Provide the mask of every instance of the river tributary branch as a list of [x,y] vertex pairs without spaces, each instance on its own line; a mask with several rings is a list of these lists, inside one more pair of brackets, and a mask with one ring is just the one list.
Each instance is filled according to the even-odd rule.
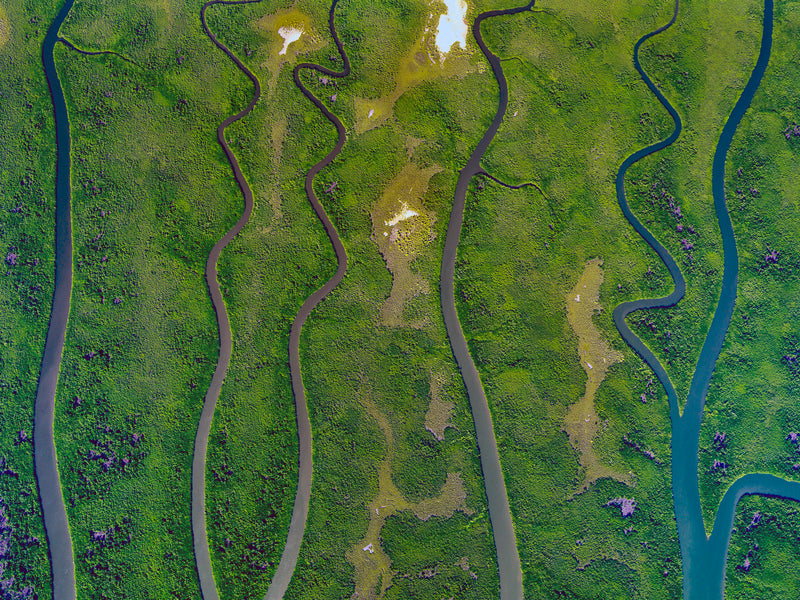
[[223,45],[209,29],[206,20],[206,10],[214,4],[233,5],[256,3],[262,0],[211,0],[203,5],[200,15],[202,26],[208,36],[235,64],[253,83],[254,91],[251,101],[242,111],[225,119],[217,128],[217,138],[227,157],[244,198],[244,211],[234,226],[213,246],[206,263],[205,276],[217,321],[220,345],[218,359],[212,379],[206,394],[196,435],[192,468],[191,517],[195,558],[203,600],[219,600],[214,579],[206,530],[205,491],[206,457],[209,436],[214,412],[229,365],[232,352],[232,335],[229,319],[218,281],[217,264],[222,251],[247,223],[253,210],[253,195],[236,158],[225,139],[224,130],[232,123],[239,120],[251,112],[261,96],[261,87],[258,79],[227,47]]
[[484,41],[480,29],[482,22],[488,18],[518,14],[533,9],[534,0],[524,6],[510,9],[484,12],[474,20],[472,32],[482,52],[490,64],[499,89],[497,110],[492,122],[472,153],[465,167],[461,169],[457,183],[447,231],[440,275],[440,298],[443,316],[454,357],[459,367],[469,398],[480,456],[490,517],[498,560],[501,600],[522,600],[523,594],[521,566],[505,483],[500,462],[491,414],[478,372],[470,354],[455,306],[454,285],[455,262],[463,222],[467,191],[471,180],[474,176],[487,173],[480,167],[480,161],[500,127],[508,106],[508,88],[500,59],[489,50]]
[[539,191],[546,199],[547,196],[538,184],[531,182],[527,182],[520,184],[509,184],[495,177],[484,170],[482,170],[475,175],[483,176],[500,185],[508,189],[517,190],[523,189],[527,187],[532,187]]
[[679,419],[680,413],[675,389],[663,366],[652,351],[634,334],[627,324],[625,319],[632,312],[643,309],[667,307],[673,306],[684,297],[686,289],[685,279],[676,262],[669,252],[635,216],[627,202],[625,191],[625,176],[631,166],[642,159],[671,145],[680,135],[682,128],[682,122],[676,110],[642,69],[638,56],[641,45],[652,37],[661,33],[673,25],[678,17],[679,2],[676,0],[674,14],[669,23],[645,35],[637,41],[634,47],[633,60],[635,67],[649,88],[672,117],[674,124],[673,132],[666,138],[634,153],[624,160],[618,171],[616,179],[616,193],[618,202],[625,217],[637,232],[656,252],[667,267],[673,280],[675,288],[672,293],[664,297],[653,299],[644,299],[620,304],[613,310],[613,320],[622,337],[643,359],[653,370],[664,387],[668,397],[670,416],[673,421]]
[[349,60],[336,31],[334,17],[338,0],[333,0],[329,14],[329,29],[343,63],[342,71],[336,71],[311,63],[299,63],[293,70],[294,83],[336,128],[337,142],[335,148],[308,171],[305,180],[305,191],[308,199],[325,230],[334,249],[337,262],[337,269],[333,277],[307,299],[301,307],[292,324],[289,343],[289,356],[292,388],[295,401],[299,448],[299,462],[298,485],[287,539],[281,559],[266,595],[266,600],[282,600],[295,569],[303,537],[308,514],[313,466],[312,461],[312,434],[300,363],[299,347],[301,330],[311,312],[343,279],[347,269],[347,255],[343,244],[334,226],[314,192],[314,179],[319,172],[330,164],[341,151],[346,141],[346,130],[341,121],[302,82],[300,74],[304,70],[312,70],[332,78],[344,78],[351,72]]
[[676,126],[670,138],[633,154],[622,163],[617,178],[617,197],[624,214],[631,224],[659,255],[669,270],[675,283],[675,291],[665,298],[641,300],[620,305],[614,310],[614,321],[624,339],[656,373],[668,395],[672,430],[672,481],[674,508],[680,545],[683,571],[683,591],[685,600],[723,600],[726,560],[736,506],[743,495],[758,495],[800,500],[800,483],[786,480],[773,475],[756,473],[743,476],[731,485],[717,509],[712,534],[707,536],[703,518],[699,487],[698,462],[700,428],[709,385],[727,333],[736,299],[738,279],[738,255],[734,233],[725,198],[725,167],[728,151],[737,128],[751,102],[766,69],[771,51],[773,23],[773,0],[765,0],[761,44],[757,61],[748,81],[724,125],[716,147],[712,167],[712,192],[723,245],[724,265],[720,296],[709,331],[705,338],[689,389],[683,414],[679,411],[675,390],[663,367],[653,354],[627,326],[625,316],[634,310],[675,305],[685,294],[685,281],[677,265],[667,251],[633,215],[625,200],[624,179],[627,169],[643,157],[667,146],[679,136],[680,120],[675,110],[643,71],[637,56],[642,43],[674,23],[678,9],[669,24],[641,38],[634,48],[634,64],[646,84],[672,116]]
[[81,49],[64,37],[58,37],[57,41],[62,43],[69,48],[81,54],[89,56],[108,55],[112,55],[117,57],[138,67],[142,66],[135,61],[117,52],[109,50],[104,50],[96,51]]

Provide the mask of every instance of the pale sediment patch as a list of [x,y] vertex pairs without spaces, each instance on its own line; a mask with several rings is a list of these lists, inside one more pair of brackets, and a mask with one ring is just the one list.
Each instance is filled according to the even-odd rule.
[[4,8],[1,4],[0,7],[0,50],[4,47],[10,38],[11,32],[11,26],[10,21]]
[[302,27],[297,27],[285,26],[278,29],[279,34],[283,39],[283,46],[278,55],[285,55],[290,44],[299,40],[303,33]]
[[415,504],[408,502],[397,488],[391,478],[391,466],[394,453],[391,425],[386,417],[366,394],[361,396],[361,404],[377,422],[385,437],[387,450],[386,455],[378,470],[378,496],[368,505],[370,520],[365,537],[357,542],[346,554],[346,558],[355,568],[355,592],[350,599],[367,600],[375,600],[382,597],[391,584],[394,574],[391,568],[391,561],[384,551],[380,541],[380,532],[387,518],[399,511],[410,510],[420,519],[426,520],[433,516],[451,517],[457,510],[469,515],[473,514],[466,504],[466,491],[459,473],[449,473],[439,496],[423,500]]
[[449,473],[441,493],[438,497],[423,500],[412,507],[412,510],[419,519],[426,521],[433,516],[448,518],[452,517],[456,511],[461,511],[468,515],[474,514],[466,505],[466,492],[463,481],[459,473]]
[[423,138],[416,138],[412,136],[407,135],[405,147],[407,159],[410,161],[412,158],[416,149],[424,140]]
[[407,322],[402,316],[403,308],[410,299],[420,294],[427,294],[431,291],[428,282],[420,275],[411,271],[411,263],[420,254],[433,238],[433,225],[436,215],[423,209],[422,202],[432,176],[441,171],[441,167],[434,166],[423,169],[409,162],[387,186],[371,213],[373,228],[371,239],[376,243],[394,278],[391,293],[380,309],[380,317],[383,325],[394,327],[404,325],[421,328],[427,321],[426,317]]
[[447,9],[445,13],[440,16],[437,27],[436,40],[436,46],[442,56],[442,61],[453,45],[459,45],[463,48],[466,48],[466,39],[468,31],[468,26],[466,22],[467,5],[464,0],[444,0]]
[[[447,0],[448,11],[442,16],[438,10],[430,14],[427,26],[422,34],[402,56],[392,90],[379,98],[354,98],[355,120],[355,132],[359,134],[385,123],[392,116],[395,103],[406,91],[424,82],[442,78],[462,77],[473,72],[483,72],[486,66],[483,62],[473,60],[475,53],[474,48],[468,48],[466,43],[468,28],[464,21],[467,5],[461,0]],[[438,44],[448,44],[448,38],[450,43],[444,51],[440,51]]]
[[587,376],[585,393],[570,409],[565,419],[565,428],[571,444],[580,454],[580,462],[585,470],[585,477],[578,491],[584,491],[596,480],[603,477],[609,477],[627,484],[632,484],[631,475],[617,473],[609,466],[602,464],[593,447],[593,442],[604,427],[596,411],[594,400],[597,391],[611,365],[624,360],[621,353],[609,347],[592,321],[592,317],[603,309],[599,303],[599,290],[604,278],[601,259],[595,258],[587,262],[585,268],[576,285],[566,296],[567,318],[578,339],[578,352],[581,365]]
[[442,399],[441,389],[443,384],[443,377],[439,374],[431,373],[430,390],[430,396],[431,398],[428,410],[425,417],[425,429],[429,432],[439,441],[445,440],[445,429],[455,426],[450,421],[452,415],[452,411],[455,406],[452,401]]
[[[393,216],[390,220],[384,221],[385,225],[392,228],[401,221],[403,221],[420,214],[413,209],[409,208],[405,202],[401,202],[401,207],[400,211]],[[388,231],[383,233],[387,235]]]
[[[273,149],[273,172],[277,172],[282,158],[282,153],[284,140],[287,128],[287,118],[284,116],[275,120],[272,125],[272,136],[271,134]],[[270,204],[273,211],[272,223],[279,223],[283,216],[281,208],[282,204],[278,186],[272,186],[272,191],[270,199]]]
[[274,91],[277,81],[277,76],[282,66],[287,62],[294,62],[297,56],[313,51],[321,47],[327,42],[313,25],[311,17],[297,9],[297,1],[294,7],[282,9],[261,18],[251,26],[259,33],[265,47],[263,54],[266,58],[261,64],[261,68],[266,68],[270,72],[269,89],[270,94]]
[[[265,236],[270,234],[275,226],[279,226],[283,219],[282,204],[282,200],[280,192],[280,187],[273,181],[271,185],[265,186],[260,186],[259,197],[269,204],[272,210],[272,216],[268,225],[259,227],[258,230],[261,235]],[[272,173],[277,173],[282,157],[283,145],[287,128],[287,119],[285,115],[276,119],[272,122],[270,141],[271,153],[267,144],[261,146],[265,154],[272,156]]]

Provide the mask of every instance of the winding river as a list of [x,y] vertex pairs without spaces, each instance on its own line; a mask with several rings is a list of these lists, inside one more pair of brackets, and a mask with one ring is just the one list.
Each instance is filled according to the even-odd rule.
[[206,394],[196,435],[192,467],[191,520],[195,558],[203,600],[219,600],[218,592],[215,584],[211,562],[206,528],[205,489],[206,456],[209,436],[214,412],[229,365],[232,352],[232,335],[229,319],[221,292],[218,279],[217,264],[222,251],[247,223],[253,210],[253,196],[252,191],[242,172],[237,160],[226,141],[224,132],[229,125],[250,113],[261,96],[261,87],[257,78],[227,47],[223,45],[209,29],[206,20],[206,10],[215,4],[234,5],[256,3],[262,0],[211,0],[203,5],[200,16],[204,31],[217,47],[221,49],[253,83],[254,91],[251,101],[242,111],[225,119],[217,128],[217,139],[231,165],[234,176],[243,194],[245,205],[243,213],[233,227],[213,246],[206,263],[205,275],[218,325],[220,349],[215,370]]
[[123,55],[113,51],[107,50],[94,51],[82,49],[76,46],[70,41],[67,39],[62,37],[58,37],[57,41],[62,43],[70,49],[86,56],[90,56],[113,55],[129,63],[138,66],[142,66]]
[[454,285],[454,271],[469,183],[475,175],[487,175],[480,165],[480,161],[497,132],[506,112],[508,101],[508,87],[499,58],[490,51],[483,40],[480,28],[482,22],[489,18],[520,13],[533,9],[533,0],[523,7],[481,13],[474,21],[472,31],[478,45],[490,64],[499,88],[499,98],[497,111],[489,127],[473,151],[465,167],[461,169],[457,183],[447,231],[440,275],[440,298],[443,317],[453,353],[460,370],[468,395],[474,422],[498,563],[501,600],[521,600],[523,596],[522,574],[512,519],[490,411],[477,369],[471,357],[455,306]]
[[52,307],[35,400],[33,433],[34,467],[46,532],[51,565],[53,600],[75,600],[76,594],[74,560],[70,532],[60,483],[54,437],[54,420],[55,398],[68,320],[72,287],[72,249],[70,159],[71,142],[67,109],[63,90],[55,67],[54,52],[55,45],[59,40],[58,32],[75,0],[66,0],[46,34],[42,48],[42,60],[52,99],[55,122],[57,155],[55,185],[55,281]]
[[685,294],[685,280],[673,258],[632,213],[625,198],[624,180],[627,169],[643,157],[662,149],[677,139],[681,129],[680,117],[642,69],[638,57],[639,49],[644,41],[671,26],[677,16],[678,4],[671,23],[639,39],[634,50],[634,63],[643,80],[675,120],[675,129],[667,139],[635,153],[624,161],[618,172],[616,184],[618,202],[629,222],[663,260],[675,282],[675,290],[665,298],[641,300],[620,305],[614,311],[614,321],[624,339],[653,369],[667,392],[672,429],[672,478],[673,498],[683,566],[683,592],[685,600],[723,600],[727,556],[737,502],[745,495],[771,496],[800,501],[800,482],[788,481],[771,474],[748,474],[735,481],[726,492],[717,510],[711,535],[706,534],[702,513],[699,487],[698,462],[700,428],[709,384],[729,326],[736,299],[738,276],[738,251],[725,197],[725,168],[727,154],[737,127],[751,103],[769,62],[773,28],[773,0],[765,0],[761,44],[757,61],[746,85],[724,125],[714,155],[712,167],[712,193],[723,244],[724,264],[721,293],[709,331],[705,339],[690,386],[683,414],[679,410],[675,390],[664,368],[653,354],[625,323],[625,315],[640,309],[675,305]]
[[299,446],[299,464],[298,485],[287,539],[281,559],[264,600],[281,600],[287,589],[295,569],[304,533],[309,507],[313,467],[312,460],[312,442],[311,427],[300,365],[299,346],[302,327],[313,310],[343,279],[347,269],[347,254],[335,228],[318,199],[313,188],[313,181],[318,173],[332,162],[342,149],[346,140],[346,132],[343,124],[301,81],[300,72],[305,69],[316,71],[328,77],[341,78],[348,76],[351,70],[349,60],[335,29],[334,16],[338,0],[333,0],[329,14],[329,28],[343,63],[343,70],[338,72],[312,63],[299,63],[293,70],[294,83],[337,129],[337,145],[320,161],[309,170],[305,179],[305,190],[307,197],[324,228],[334,249],[337,261],[337,269],[333,277],[307,299],[301,307],[292,324],[289,343],[289,355],[292,389],[295,401]]
[[[724,268],[721,295],[692,380],[684,411],[681,415],[674,388],[659,360],[629,328],[624,317],[636,310],[674,305],[684,297],[686,285],[679,267],[664,246],[634,216],[627,203],[624,190],[626,172],[634,163],[676,141],[682,129],[679,115],[644,72],[637,57],[641,44],[674,24],[679,9],[668,24],[642,37],[634,48],[634,64],[647,85],[674,119],[675,128],[668,138],[633,154],[622,163],[616,179],[617,199],[626,219],[666,264],[676,288],[665,298],[637,300],[616,307],[613,317],[622,337],[653,369],[667,392],[672,428],[672,464],[673,494],[683,565],[683,589],[686,600],[723,599],[728,547],[737,503],[745,495],[772,496],[800,501],[800,483],[767,474],[746,474],[731,485],[718,508],[711,535],[706,535],[701,510],[698,475],[699,434],[708,386],[728,328],[736,298],[738,275],[738,256],[732,225],[726,208],[724,186],[726,156],[737,127],[750,104],[768,64],[772,43],[773,0],[765,0],[761,47],[755,68],[723,129],[715,153],[712,171],[712,191],[723,242]],[[73,600],[76,596],[72,544],[60,484],[54,439],[54,402],[69,312],[72,283],[72,254],[69,123],[64,95],[55,67],[54,48],[59,39],[58,32],[74,1],[67,0],[48,30],[41,51],[54,108],[57,152],[55,196],[55,281],[53,302],[35,401],[33,438],[35,471],[51,559],[53,600]],[[472,409],[498,559],[501,600],[517,600],[523,598],[521,566],[488,403],[458,319],[454,298],[454,270],[469,181],[483,172],[479,162],[501,125],[509,99],[507,85],[499,59],[486,48],[479,27],[486,18],[519,13],[533,8],[532,2],[523,7],[482,13],[474,21],[472,33],[491,66],[500,89],[497,114],[459,175],[447,232],[440,279],[442,312],[452,349],[466,387]],[[331,77],[349,76],[350,64],[334,26],[334,13],[338,0],[333,0],[329,18],[330,30],[345,66],[340,73],[308,62],[295,66],[294,83],[337,129],[337,146],[306,174],[305,191],[335,250],[338,265],[335,275],[305,301],[291,326],[289,356],[300,449],[298,486],[286,547],[265,599],[282,599],[295,568],[307,518],[312,477],[311,430],[299,361],[300,330],[311,312],[343,279],[348,263],[343,244],[313,190],[313,180],[340,152],[347,136],[340,120],[304,86],[298,73],[307,68]],[[223,135],[226,126],[250,113],[261,95],[258,79],[209,31],[205,18],[206,9],[213,4],[249,4],[261,0],[210,0],[201,9],[201,22],[208,36],[256,86],[252,101],[243,111],[226,119],[218,128],[218,140],[226,154],[245,199],[245,210],[235,225],[214,246],[207,260],[206,279],[218,321],[220,341],[219,359],[206,397],[196,437],[192,476],[192,527],[198,573],[204,600],[217,600],[205,526],[205,458],[212,417],[231,356],[231,329],[217,279],[217,261],[222,250],[246,224],[252,211],[254,197]]]

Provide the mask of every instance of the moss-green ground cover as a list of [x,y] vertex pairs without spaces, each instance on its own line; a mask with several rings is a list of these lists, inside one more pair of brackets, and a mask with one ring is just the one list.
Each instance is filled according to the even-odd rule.
[[[241,106],[248,93],[246,82],[201,33],[193,6],[77,4],[62,32],[80,48],[113,50],[136,61],[135,66],[112,56],[86,57],[60,46],[57,56],[72,119],[76,285],[60,386],[57,440],[78,566],[79,594],[91,597],[197,595],[188,519],[189,469],[194,429],[216,354],[215,330],[201,270],[209,247],[234,220],[241,201],[213,134],[218,122]],[[262,596],[280,555],[293,500],[296,466],[293,406],[285,350],[289,325],[301,300],[329,274],[333,258],[299,184],[306,169],[327,151],[332,132],[291,83],[292,46],[280,71],[268,62],[276,34],[262,25],[283,6],[264,4],[209,9],[209,27],[266,82],[268,92],[249,118],[231,127],[228,137],[256,194],[256,209],[250,224],[222,255],[220,276],[234,331],[235,353],[214,423],[208,469],[209,533],[218,585],[224,597]],[[470,509],[479,513],[483,499],[470,421],[438,315],[438,299],[430,293],[420,295],[420,306],[407,306],[432,324],[424,331],[382,327],[370,312],[387,300],[381,289],[392,282],[372,235],[369,214],[380,190],[404,164],[431,165],[433,140],[409,158],[401,125],[373,132],[319,182],[321,198],[329,177],[341,180],[329,208],[355,251],[349,294],[365,298],[355,313],[352,299],[339,306],[335,331],[316,335],[340,340],[343,377],[351,377],[354,364],[379,388],[378,402],[396,401],[397,485],[414,503],[437,497],[448,472],[461,472]],[[307,550],[298,581],[303,594],[320,598],[321,586],[306,585],[310,576],[337,598],[353,586],[353,568],[343,555],[366,532],[366,508],[376,491],[381,436],[346,384],[335,395],[318,389],[335,381],[326,370],[324,361],[304,360],[315,421],[317,476]],[[473,522],[463,550],[479,579],[468,579],[474,597],[487,597],[496,586],[485,513]],[[441,442],[423,428],[433,376],[444,393],[460,399],[448,437]],[[347,101],[371,81],[392,80],[393,72],[357,53],[353,60],[358,77],[334,90],[342,100],[327,100],[347,116]],[[424,14],[418,7],[373,6],[409,45],[420,33]],[[427,251],[420,254],[429,288],[434,287],[439,265],[432,239],[440,238],[444,221],[426,239]],[[450,195],[442,176],[435,175],[425,199],[433,215]],[[359,33],[347,22],[362,7],[343,4],[342,37],[358,50]],[[317,32],[326,32],[326,7],[296,5]],[[334,48],[321,33],[316,52],[302,57],[325,63]],[[371,162],[371,178],[364,177],[364,152],[379,152],[385,163]],[[358,342],[346,350],[340,326],[348,320]],[[135,24],[119,33],[111,24],[124,17]],[[416,361],[401,360],[400,346],[414,349]],[[395,355],[396,367],[387,369],[382,356]],[[342,189],[349,193],[350,213],[341,202]],[[451,575],[461,582],[464,571],[459,568]],[[356,193],[372,186],[373,197]],[[322,97],[326,84],[313,82]],[[336,429],[324,426],[335,417]],[[402,20],[413,9],[414,20]]]
[[[776,5],[774,48],[763,82],[734,139],[729,159],[726,181],[728,204],[738,245],[740,269],[737,306],[710,391],[701,438],[700,475],[704,502],[714,505],[736,477],[748,472],[768,472],[797,481],[800,455],[789,435],[800,430],[800,414],[797,407],[797,289],[798,257],[795,242],[800,221],[797,170],[800,148],[793,127],[797,117],[798,94],[791,82],[798,76],[797,49],[794,41],[800,20],[797,4]],[[781,575],[790,572],[797,557],[796,503],[752,498],[740,503],[728,562],[727,593],[730,598],[789,596],[797,593],[797,579]],[[763,514],[760,525],[748,528],[755,511]],[[718,433],[725,433],[724,443],[713,440]],[[714,460],[725,463],[725,469],[714,468]],[[742,568],[747,557],[753,565],[748,569]]]
[[[614,175],[626,155],[669,134],[673,124],[632,68],[634,41],[669,20],[673,4],[542,0],[531,13],[488,20],[483,28],[488,46],[502,58],[510,92],[508,112],[482,166],[507,183],[537,182],[516,192],[481,178],[471,184],[456,274],[458,309],[493,412],[529,598],[679,598],[680,560],[671,510],[669,424],[664,392],[611,324],[611,309],[622,301],[669,293],[668,272],[628,225],[615,202]],[[288,598],[377,598],[497,598],[497,572],[471,415],[441,319],[437,284],[444,236],[457,174],[495,113],[496,82],[473,41],[438,65],[430,62],[430,24],[440,8],[409,0],[341,0],[336,26],[352,62],[352,75],[334,82],[304,72],[302,79],[345,123],[349,136],[343,152],[316,180],[316,190],[348,249],[349,269],[344,281],[314,312],[303,330],[301,357],[313,426],[315,473],[306,536]],[[251,85],[201,31],[199,1],[77,2],[61,33],[82,49],[117,51],[137,64],[110,55],[84,56],[62,45],[55,50],[72,122],[75,288],[57,401],[56,439],[77,564],[79,598],[198,598],[189,519],[190,466],[197,419],[217,355],[217,331],[202,271],[209,248],[237,219],[243,202],[214,134],[218,123],[247,104]],[[300,304],[335,271],[333,251],[301,188],[305,172],[333,147],[335,130],[294,86],[290,69],[301,60],[339,68],[323,1],[264,2],[208,9],[209,27],[260,79],[265,93],[253,112],[226,132],[257,199],[252,220],[221,256],[219,272],[234,337],[234,353],[212,428],[207,474],[209,539],[221,598],[262,598],[282,552],[296,486],[296,433],[287,357],[288,330]],[[786,436],[800,430],[794,398],[799,387],[796,274],[798,107],[795,37],[800,23],[796,3],[783,3],[776,12],[775,52],[763,84],[734,141],[727,171],[728,198],[740,251],[739,303],[711,389],[701,440],[701,487],[708,518],[735,475],[758,470],[797,478],[798,446]],[[50,100],[39,62],[40,41],[56,6],[0,4],[0,111],[2,230],[5,276],[0,282],[3,305],[0,464],[0,492],[15,531],[6,572],[49,598],[49,569],[28,444],[32,407],[52,288],[52,180],[54,147]],[[710,163],[719,130],[753,64],[760,34],[760,3],[684,2],[677,25],[642,47],[642,64],[683,116],[684,133],[674,145],[632,168],[627,187],[631,207],[678,260],[687,278],[687,296],[676,308],[632,314],[630,323],[664,363],[681,396],[686,389],[717,298],[722,260],[710,193]],[[732,599],[796,595],[796,581],[781,574],[797,565],[793,504],[748,498],[739,509],[727,574]],[[587,376],[564,302],[590,260],[604,261],[595,331],[623,360],[610,366],[592,401],[599,421],[588,440],[603,476],[581,493],[586,472],[564,424],[571,407],[585,394]],[[382,579],[353,557],[362,541],[378,544]],[[460,509],[423,519],[416,512],[452,490]],[[281,55],[280,26],[302,26],[304,35]],[[384,495],[395,499],[388,519],[371,514]],[[470,3],[468,17],[514,2]],[[609,500],[623,497],[637,501],[630,518]]]
[[[502,60],[509,83],[509,110],[483,164],[490,173],[510,183],[533,181],[541,187],[512,191],[491,183],[472,185],[457,275],[457,302],[492,408],[520,549],[528,597],[676,597],[680,591],[680,572],[676,533],[670,511],[669,424],[664,397],[636,356],[624,346],[610,320],[611,309],[622,300],[656,294],[665,286],[647,271],[661,272],[654,259],[627,225],[617,206],[612,180],[625,155],[669,134],[671,123],[641,82],[630,61],[634,41],[669,20],[670,5],[639,3],[622,13],[609,4],[541,3],[533,13],[488,22],[484,29],[488,45]],[[611,367],[594,400],[603,427],[592,445],[603,466],[633,478],[633,487],[604,478],[579,495],[585,475],[563,426],[570,406],[583,395],[586,375],[579,361],[578,339],[568,323],[564,299],[577,283],[588,259],[602,258],[605,275],[598,302],[606,309],[593,320],[602,335],[625,359]],[[632,517],[623,517],[620,508],[606,503],[617,497],[634,498],[638,505]],[[622,440],[626,437],[663,460],[662,466]]]
[[0,305],[3,309],[0,330],[0,497],[0,548],[0,563],[5,594],[18,593],[30,585],[41,600],[50,598],[50,565],[33,469],[32,438],[34,400],[47,327],[53,287],[54,195],[55,136],[51,101],[41,61],[41,45],[50,22],[57,12],[56,2],[0,3],[0,180]]
[[[575,348],[556,303],[586,257],[602,256],[612,277],[601,290],[601,302],[612,306],[631,298],[664,295],[669,290],[667,273],[657,261],[634,267],[650,251],[623,251],[632,237],[623,220],[617,221],[612,179],[623,156],[666,134],[663,109],[647,106],[646,99],[626,105],[638,85],[623,76],[628,66],[611,58],[602,41],[623,35],[626,22],[612,6],[540,5],[541,14],[527,17],[538,37],[533,44],[506,24],[493,47],[505,58],[511,92],[509,114],[484,164],[497,176],[510,182],[537,181],[543,191],[510,192],[489,186],[476,194],[470,245],[463,245],[462,319],[470,323],[474,355],[481,357],[488,391],[495,397],[495,419],[515,428],[507,443],[506,470],[512,486],[526,483],[525,492],[510,495],[530,499],[549,488],[523,456],[552,454],[558,419],[551,416],[548,424],[519,410],[564,401],[551,373],[564,371]],[[785,246],[795,228],[790,146],[795,118],[787,114],[796,103],[791,89],[793,12],[787,5],[779,14],[774,46],[783,48],[769,68],[779,73],[759,93],[762,115],[748,114],[728,160],[729,201],[741,246],[740,305],[715,378],[701,444],[701,485],[707,518],[712,515],[734,472],[768,471],[783,474],[795,472],[795,448],[784,438],[795,429],[790,401],[797,349],[790,328],[792,251]],[[687,278],[687,297],[674,309],[633,314],[629,321],[666,366],[680,396],[685,393],[718,296],[721,259],[710,191],[710,163],[718,133],[754,62],[760,34],[761,8],[759,4],[732,4],[682,5],[678,25],[642,47],[642,64],[679,110],[685,132],[675,144],[632,168],[627,191],[634,211],[677,258]],[[544,595],[558,587],[558,569],[547,561],[550,539],[562,534],[562,555],[573,554],[580,565],[597,557],[613,558],[631,566],[646,556],[647,563],[636,566],[636,592],[648,597],[678,594],[675,537],[669,513],[668,473],[657,464],[669,455],[666,408],[651,375],[624,363],[612,369],[597,406],[610,425],[594,443],[609,465],[623,463],[637,478],[633,490],[617,487],[616,495],[632,494],[654,524],[667,528],[656,551],[648,530],[631,518],[626,538],[603,535],[602,518],[592,513],[579,549],[570,552],[563,533],[575,531],[572,518],[555,519],[572,525],[540,534],[537,525],[552,520],[554,509],[545,499],[546,513],[517,509],[518,535],[532,525],[530,547],[543,569],[532,566],[529,577]],[[563,458],[547,461],[547,476],[578,471]],[[524,447],[519,431],[523,413],[533,432],[553,432],[533,437]],[[654,28],[641,8],[633,8],[639,33]],[[773,575],[766,589],[789,594],[793,583],[780,584]],[[489,277],[491,271],[517,274],[512,285],[498,286],[507,276]],[[613,337],[615,332],[606,313],[596,320]],[[611,494],[607,480],[585,495]],[[579,579],[569,574],[570,592],[580,598]],[[513,344],[511,332],[530,336],[528,344]],[[534,248],[538,262],[531,266],[522,248]],[[728,432],[727,445],[713,443],[715,432]],[[728,593],[746,596],[735,577]],[[638,553],[625,552],[637,537],[643,545]],[[768,179],[781,191],[761,193]],[[535,324],[520,324],[519,319],[541,315]],[[714,469],[714,458],[736,466]],[[525,153],[510,154],[524,138]],[[605,71],[591,59],[602,54]],[[609,95],[613,83],[628,88]],[[544,382],[533,379],[540,372],[550,376]],[[638,129],[638,140],[622,141]],[[642,363],[623,348],[634,365]],[[775,280],[774,295],[764,288]],[[612,50],[631,53],[618,43]]]

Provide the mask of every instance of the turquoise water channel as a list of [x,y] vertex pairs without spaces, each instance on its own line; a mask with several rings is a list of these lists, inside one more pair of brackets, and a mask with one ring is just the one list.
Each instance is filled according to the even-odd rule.
[[678,14],[678,5],[671,23],[639,39],[634,49],[634,64],[648,86],[674,119],[675,129],[667,139],[635,153],[622,163],[616,181],[617,197],[624,214],[634,228],[660,256],[670,272],[675,285],[674,292],[665,298],[640,300],[619,305],[614,312],[614,320],[623,338],[653,369],[667,392],[672,426],[672,483],[674,507],[680,544],[683,573],[683,593],[685,600],[723,600],[727,556],[737,502],[745,495],[773,496],[800,501],[800,482],[787,481],[770,474],[749,474],[735,481],[726,493],[717,511],[711,536],[706,534],[701,507],[698,470],[699,435],[705,403],[710,381],[730,323],[736,299],[739,267],[736,241],[725,199],[725,170],[727,154],[738,125],[751,103],[768,65],[772,46],[773,22],[773,0],[765,0],[761,46],[756,64],[745,87],[725,123],[715,150],[712,168],[712,193],[723,244],[724,266],[721,292],[710,329],[705,339],[689,390],[683,415],[679,410],[675,389],[657,358],[630,329],[624,320],[629,313],[645,308],[672,306],[682,299],[686,288],[684,278],[673,258],[632,213],[625,198],[624,179],[628,168],[643,157],[665,148],[680,136],[681,124],[679,115],[642,69],[637,55],[642,43],[671,26]]

